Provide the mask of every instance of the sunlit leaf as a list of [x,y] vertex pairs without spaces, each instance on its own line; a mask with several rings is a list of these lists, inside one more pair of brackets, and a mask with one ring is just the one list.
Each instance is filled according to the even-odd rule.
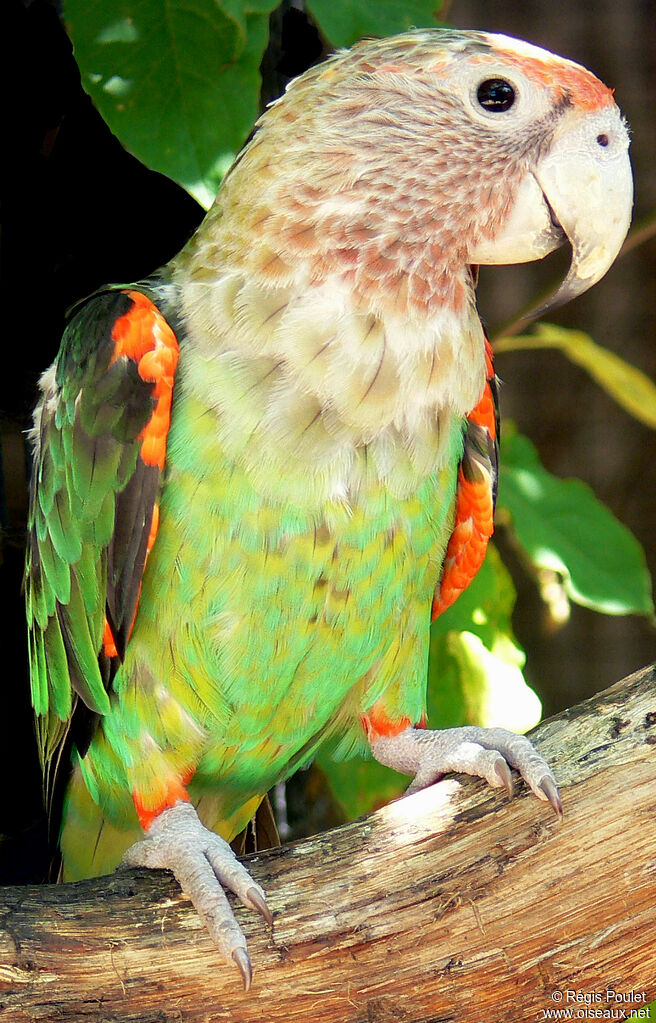
[[323,771],[334,795],[349,819],[354,819],[384,805],[401,795],[409,783],[410,779],[374,761],[355,757],[345,761],[337,761],[333,759],[329,747],[322,747],[315,759]]
[[84,85],[105,120],[124,146],[144,163],[176,180],[206,207],[211,204],[221,178],[248,135],[257,116],[260,84],[259,66],[267,40],[268,12],[278,4],[274,0],[101,0],[65,0],[65,17]]
[[364,36],[387,36],[402,32],[412,27],[436,26],[442,0],[379,0],[375,4],[369,0],[308,0],[307,8],[333,46],[349,46]]
[[541,707],[537,696],[526,683],[523,674],[525,656],[513,635],[511,620],[516,595],[512,580],[494,545],[490,545],[486,558],[478,574],[454,604],[435,621],[432,628],[429,669],[428,706],[429,722],[442,728],[466,723],[474,723],[490,727],[500,726],[524,733],[540,720]]
[[509,513],[516,539],[536,567],[558,572],[571,599],[577,603],[608,614],[653,614],[650,578],[642,549],[635,538],[594,495],[590,488],[579,480],[557,478],[544,469],[531,442],[505,423],[502,444],[498,508],[502,518],[504,510]]
[[596,343],[584,332],[549,324],[542,323],[537,325],[534,334],[507,337],[495,342],[495,351],[505,351],[552,348],[560,350],[571,361],[580,366],[630,414],[652,429],[656,429],[656,385],[649,377],[614,353]]

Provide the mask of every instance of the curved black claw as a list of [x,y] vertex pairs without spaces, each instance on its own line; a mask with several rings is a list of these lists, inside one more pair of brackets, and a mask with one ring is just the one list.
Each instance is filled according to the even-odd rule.
[[505,760],[499,758],[495,765],[495,772],[506,792],[510,801],[513,797],[513,784],[511,772],[509,767]]
[[252,982],[252,965],[248,954],[246,950],[242,948],[237,948],[232,953],[232,958],[239,970],[241,974],[244,986],[244,991],[248,991]]
[[250,887],[246,893],[246,898],[250,904],[265,920],[271,927],[273,924],[273,916],[265,900],[256,888]]
[[563,813],[562,804],[558,789],[554,781],[549,777],[544,777],[540,783],[539,787],[557,815],[558,817],[562,817]]

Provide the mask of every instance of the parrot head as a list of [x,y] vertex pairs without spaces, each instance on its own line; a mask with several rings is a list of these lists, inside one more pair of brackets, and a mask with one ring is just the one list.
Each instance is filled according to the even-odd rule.
[[522,42],[498,35],[488,35],[491,49],[485,60],[485,79],[482,66],[465,68],[458,77],[461,95],[468,94],[472,117],[492,121],[500,135],[521,134],[530,123],[545,122],[549,146],[537,148],[531,155],[512,207],[502,226],[488,239],[482,239],[471,254],[473,263],[516,263],[543,257],[567,239],[572,246],[572,261],[565,281],[540,312],[564,303],[594,285],[612,265],[629,228],[633,196],[633,179],[628,155],[629,133],[610,90],[583,67]]
[[[325,493],[342,493],[357,446],[379,438],[381,478],[388,479],[389,445],[407,445],[410,461],[434,467],[447,457],[446,428],[434,439],[435,417],[466,416],[477,403],[486,378],[485,343],[475,298],[476,265],[516,263],[539,259],[567,241],[572,246],[571,266],[554,302],[574,297],[598,281],[614,261],[628,228],[633,200],[627,130],[610,90],[587,69],[524,42],[474,31],[414,30],[392,38],[364,41],[304,73],[261,117],[253,137],[230,170],[202,226],[172,266],[189,332],[207,355],[228,351],[243,379],[261,380],[270,390],[257,403],[268,410],[261,427],[313,464],[325,467]],[[411,489],[411,473],[401,483]]]
[[[267,269],[285,285],[289,268],[307,260],[307,279],[318,282],[337,271],[357,293],[406,288],[410,305],[464,304],[463,267],[474,264],[509,264],[538,259],[568,240],[572,249],[571,267],[553,302],[569,300],[598,281],[614,261],[629,226],[633,196],[627,129],[610,90],[585,68],[526,43],[500,35],[437,29],[416,30],[388,39],[364,41],[298,77],[260,119],[257,132],[227,180],[219,205],[249,204],[257,224],[267,221]],[[231,177],[239,178],[239,200],[228,198]]]

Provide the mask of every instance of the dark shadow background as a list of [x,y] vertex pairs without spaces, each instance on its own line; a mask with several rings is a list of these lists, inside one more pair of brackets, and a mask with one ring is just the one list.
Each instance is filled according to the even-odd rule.
[[[0,721],[0,770],[5,781],[0,822],[0,884],[41,879],[46,869],[45,830],[40,808],[40,778],[32,731],[21,586],[26,510],[27,456],[23,432],[29,427],[38,376],[56,356],[67,306],[104,283],[142,278],[176,253],[200,221],[203,210],[171,180],[147,169],[122,149],[81,89],[78,71],[55,5],[47,0],[2,0],[3,35],[15,66],[5,91],[2,197],[2,371],[0,375],[0,524],[2,528],[0,575],[1,639],[4,680]],[[504,381],[503,408],[536,443],[550,471],[584,478],[643,543],[653,572],[656,566],[654,501],[656,497],[656,436],[624,413],[578,369],[554,352],[500,354],[496,366]],[[451,24],[519,35],[589,66],[612,87],[633,128],[637,220],[656,210],[656,124],[653,107],[656,94],[656,14],[652,1],[574,3],[570,0],[455,0],[447,11]],[[568,624],[555,633],[546,618],[534,583],[502,535],[498,538],[520,593],[514,627],[529,656],[527,675],[541,697],[547,714],[580,700],[654,658],[654,632],[640,618],[608,618],[574,607]],[[656,243],[653,239],[620,261],[594,290],[554,316],[558,322],[579,327],[656,378],[654,291]],[[287,4],[272,16],[270,46],[263,62],[263,102],[276,97],[289,79],[320,58],[324,44],[303,14]],[[557,270],[550,264],[483,272],[479,305],[492,330],[514,315]],[[303,805],[296,807],[304,782],[296,786],[290,804],[301,818]],[[314,778],[312,803],[322,803]],[[316,817],[313,826],[320,827],[332,816]]]

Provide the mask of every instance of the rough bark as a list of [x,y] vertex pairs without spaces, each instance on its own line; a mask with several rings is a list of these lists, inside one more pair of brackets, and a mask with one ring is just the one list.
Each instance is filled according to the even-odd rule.
[[654,668],[640,672],[540,726],[534,737],[561,781],[565,817],[561,823],[519,783],[513,803],[476,780],[448,780],[353,823],[314,838],[248,858],[253,875],[267,890],[276,919],[272,935],[254,914],[236,908],[248,938],[255,969],[254,988],[244,995],[236,971],[226,966],[211,945],[191,907],[169,875],[135,871],[65,886],[10,888],[0,893],[0,1023],[24,1023],[31,1020],[212,1023],[216,1021],[359,1023],[456,1021],[466,1023],[536,1020],[553,1008],[611,1006],[615,1011],[641,1008],[656,996],[656,864],[653,818],[656,798],[656,696]]

